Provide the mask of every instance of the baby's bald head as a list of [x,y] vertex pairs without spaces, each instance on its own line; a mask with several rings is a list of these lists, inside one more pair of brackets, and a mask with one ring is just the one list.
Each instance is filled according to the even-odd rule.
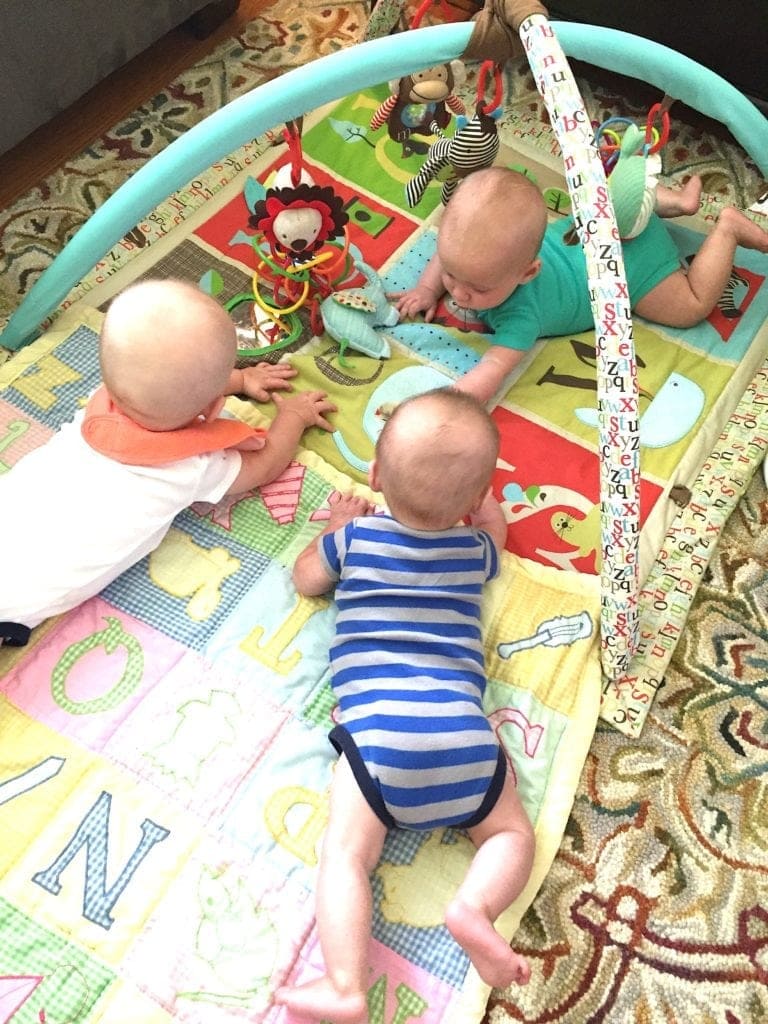
[[176,280],[145,280],[127,288],[112,301],[105,317],[100,338],[100,361],[103,381],[115,404],[135,421],[151,429],[172,429],[186,425],[225,392],[234,365],[237,348],[235,327],[229,316],[215,300],[190,283]]
[[442,388],[410,398],[398,405],[382,430],[376,446],[376,469],[379,485],[394,517],[410,526],[430,530],[440,530],[454,525],[467,515],[488,490],[495,467],[499,449],[498,429],[484,406],[469,394],[450,388]]

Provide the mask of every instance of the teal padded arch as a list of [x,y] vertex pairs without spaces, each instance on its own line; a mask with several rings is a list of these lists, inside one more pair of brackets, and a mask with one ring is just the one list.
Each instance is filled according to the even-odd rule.
[[[362,43],[321,58],[261,86],[227,104],[157,154],[98,208],[30,289],[0,336],[0,344],[16,350],[36,337],[41,323],[110,248],[173,192],[255,136],[323,104],[381,82],[396,79],[421,68],[460,57],[469,42],[472,22],[419,29]],[[725,125],[768,177],[768,121],[741,92],[713,72],[667,47],[617,30],[566,22],[551,23],[565,55],[643,80]]]

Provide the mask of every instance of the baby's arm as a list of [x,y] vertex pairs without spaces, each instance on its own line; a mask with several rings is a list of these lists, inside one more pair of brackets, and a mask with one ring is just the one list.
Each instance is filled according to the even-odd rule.
[[281,362],[274,364],[262,362],[251,366],[232,370],[226,393],[228,395],[238,395],[243,394],[259,402],[268,402],[271,396],[270,392],[277,390],[291,390],[290,379],[297,375],[297,371],[288,363]]
[[316,596],[326,593],[331,587],[334,581],[328,574],[318,552],[318,548],[321,537],[342,527],[356,517],[368,514],[372,511],[372,507],[365,499],[350,495],[344,495],[336,492],[329,497],[330,515],[325,528],[318,536],[311,541],[298,557],[295,563],[293,573],[293,581],[298,593],[307,596]]
[[236,494],[267,484],[280,475],[293,458],[304,431],[309,427],[316,426],[328,431],[334,431],[333,427],[325,417],[326,413],[337,411],[336,406],[330,402],[323,391],[306,391],[284,398],[276,394],[272,396],[277,407],[277,413],[268,431],[264,447],[256,451],[240,450],[242,465],[239,473],[227,493]]
[[437,253],[430,261],[415,286],[405,292],[392,294],[387,297],[392,299],[401,317],[406,318],[411,318],[423,311],[425,322],[431,322],[434,316],[439,302],[445,293],[442,281],[442,268]]
[[493,344],[484,354],[479,363],[456,381],[455,388],[471,394],[485,404],[499,391],[508,376],[521,360],[524,355],[524,351]]
[[490,487],[478,509],[469,515],[469,522],[475,528],[487,532],[493,540],[499,553],[505,548],[507,536],[507,524],[501,506],[494,496]]

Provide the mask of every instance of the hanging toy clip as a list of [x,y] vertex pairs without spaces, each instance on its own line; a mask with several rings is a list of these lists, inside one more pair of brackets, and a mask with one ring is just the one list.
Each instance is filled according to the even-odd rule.
[[[424,16],[429,9],[435,2],[435,0],[423,0],[414,13],[411,21],[410,28],[415,29],[419,27]],[[451,9],[447,0],[437,0],[441,12],[446,23],[456,22],[462,18],[461,14],[457,15]]]
[[[503,95],[503,83],[501,69],[501,65],[493,61],[487,60],[481,66],[479,71],[476,98],[478,104],[484,103],[480,110],[484,115],[490,115],[501,106]],[[494,90],[493,99],[488,103],[484,104],[488,77],[493,70],[494,82]]]
[[287,145],[290,161],[290,178],[292,186],[296,188],[302,180],[302,165],[303,159],[301,141],[301,121],[287,123],[283,130],[283,137]]
[[[646,156],[657,153],[668,141],[670,129],[669,105],[675,101],[665,96],[663,101],[655,104],[650,108],[646,123],[645,134],[645,140],[643,150]],[[655,128],[654,122],[658,118],[661,122],[661,131]]]

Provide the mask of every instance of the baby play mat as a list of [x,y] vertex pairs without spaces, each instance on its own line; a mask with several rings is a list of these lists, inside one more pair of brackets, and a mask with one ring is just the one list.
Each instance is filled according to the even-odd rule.
[[[82,607],[37,628],[27,649],[0,649],[4,752],[0,797],[0,935],[3,951],[0,1020],[104,1022],[291,1022],[271,998],[278,985],[310,979],[322,969],[312,909],[315,873],[335,757],[326,737],[333,719],[327,652],[335,608],[329,598],[297,598],[289,577],[295,556],[322,527],[334,490],[368,493],[364,480],[383,410],[409,394],[450,382],[474,363],[487,343],[476,325],[445,305],[434,322],[383,327],[392,355],[380,361],[305,330],[285,351],[300,372],[299,386],[326,389],[339,407],[334,435],[312,430],[283,477],[259,491],[182,513],[159,548]],[[641,395],[641,658],[622,679],[604,686],[599,662],[599,525],[594,340],[590,332],[538,345],[493,413],[503,440],[494,488],[510,524],[502,574],[489,588],[485,610],[489,716],[510,758],[537,836],[536,864],[529,885],[498,926],[510,938],[557,852],[598,716],[637,736],[725,518],[744,489],[765,447],[767,259],[740,249],[727,295],[709,320],[693,330],[671,331],[636,322],[635,339]],[[249,216],[284,149],[258,157],[184,226],[113,274],[107,257],[98,269],[96,286],[0,370],[0,470],[5,471],[69,419],[98,382],[97,337],[104,302],[137,276],[182,277],[199,283],[225,304],[250,291],[255,260]],[[442,829],[431,834],[391,833],[373,880],[375,904],[369,1006],[374,1024],[473,1024],[483,1016],[488,992],[442,925],[442,911],[472,852],[464,834]],[[303,140],[306,165],[317,184],[333,186],[349,216],[351,246],[395,290],[411,284],[433,251],[441,181],[431,181],[417,207],[407,207],[404,188],[424,161],[369,125],[388,91],[385,85],[350,96],[306,119]],[[546,191],[555,218],[568,209],[558,160],[521,141],[502,148],[496,161],[523,169]],[[707,224],[693,217],[672,228],[682,258],[693,259]],[[231,399],[230,412],[255,424],[272,408]],[[232,303],[247,338],[248,305]]]

